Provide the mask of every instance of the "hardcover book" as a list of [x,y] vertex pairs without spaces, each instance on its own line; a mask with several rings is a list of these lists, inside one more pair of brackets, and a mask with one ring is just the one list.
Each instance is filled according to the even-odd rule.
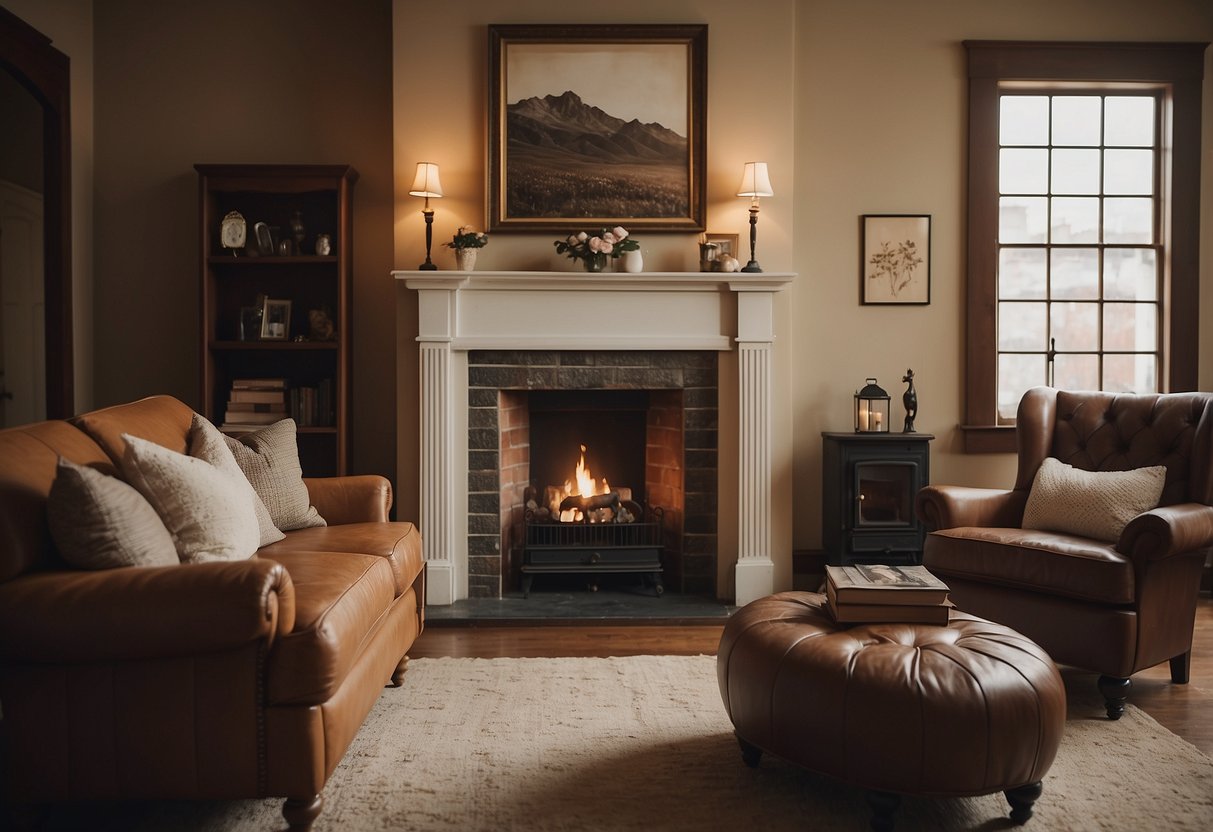
[[950,601],[930,605],[829,603],[828,609],[838,623],[923,623],[944,626],[949,623],[949,610],[955,607]]
[[857,564],[849,566],[826,566],[827,590],[831,603],[840,605],[854,603],[889,605],[936,605],[945,602],[948,592],[948,586],[933,575],[923,566],[894,566],[879,564]]

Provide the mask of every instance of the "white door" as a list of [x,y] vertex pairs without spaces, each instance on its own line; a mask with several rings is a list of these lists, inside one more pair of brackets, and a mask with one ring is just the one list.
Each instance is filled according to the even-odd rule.
[[0,179],[0,428],[46,419],[44,285],[43,268],[43,195],[7,181]]

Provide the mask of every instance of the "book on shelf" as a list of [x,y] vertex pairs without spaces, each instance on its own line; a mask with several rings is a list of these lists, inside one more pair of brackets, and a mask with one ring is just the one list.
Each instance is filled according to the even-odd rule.
[[921,623],[946,626],[949,620],[949,612],[955,605],[947,600],[937,604],[906,605],[902,604],[872,604],[850,603],[837,604],[831,601],[827,603],[828,611],[838,623]]
[[232,390],[285,390],[286,386],[286,378],[241,379],[233,379],[232,384]]
[[227,408],[227,412],[272,413],[286,414],[286,405],[285,401],[270,403],[233,401],[228,403]]
[[249,390],[233,389],[229,396],[229,402],[252,403],[281,403],[285,401],[285,390]]
[[269,425],[287,418],[286,412],[233,412],[229,406],[226,416],[225,424]]
[[324,379],[314,386],[299,386],[290,388],[288,396],[288,411],[299,427],[332,427],[335,423],[333,410],[332,379]]
[[832,603],[840,605],[854,603],[889,605],[936,605],[946,601],[949,589],[946,584],[933,575],[923,566],[895,566],[879,564],[856,564],[848,566],[826,566],[827,594]]

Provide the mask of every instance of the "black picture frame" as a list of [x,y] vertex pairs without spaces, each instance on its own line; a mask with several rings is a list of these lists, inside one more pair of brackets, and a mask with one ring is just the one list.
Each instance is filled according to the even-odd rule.
[[861,216],[862,232],[860,271],[860,296],[862,305],[929,305],[931,284],[931,214],[866,214]]
[[495,24],[488,26],[489,74],[487,225],[492,232],[589,229],[622,225],[632,231],[703,231],[706,212],[707,24],[605,25],[549,25]]

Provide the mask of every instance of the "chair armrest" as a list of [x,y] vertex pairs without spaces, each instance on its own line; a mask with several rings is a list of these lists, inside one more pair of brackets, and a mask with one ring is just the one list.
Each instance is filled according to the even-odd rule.
[[976,527],[1020,527],[1027,494],[1020,491],[941,485],[924,487],[917,493],[915,505],[917,515],[930,531],[941,529],[971,526]]
[[376,475],[348,476],[320,478],[303,478],[312,504],[329,525],[340,525],[359,522],[383,522],[388,520],[393,498],[391,484],[386,478]]
[[189,655],[230,649],[292,631],[295,618],[294,587],[284,566],[271,560],[253,559],[233,562],[210,562],[162,567],[130,567],[98,571],[61,571],[33,573],[0,584],[0,661],[47,663],[136,660]]
[[1199,503],[1182,503],[1153,509],[1137,516],[1125,527],[1116,546],[1117,551],[1127,555],[1140,565],[1213,546],[1213,507]]

